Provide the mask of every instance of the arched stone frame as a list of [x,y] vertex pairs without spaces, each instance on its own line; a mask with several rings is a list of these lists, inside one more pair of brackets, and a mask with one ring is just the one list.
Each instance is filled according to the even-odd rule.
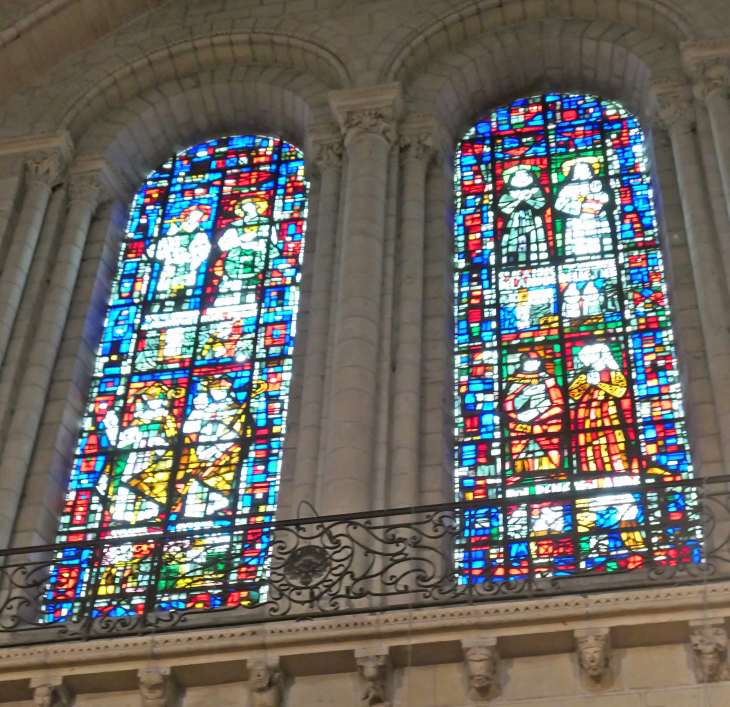
[[[146,172],[178,148],[229,131],[271,132],[270,121],[275,120],[283,138],[302,146],[305,124],[332,121],[327,101],[328,90],[349,87],[356,63],[342,35],[328,47],[303,38],[317,27],[280,19],[277,31],[227,32],[206,36],[204,27],[193,40],[170,41],[161,48],[151,40],[143,53],[126,51],[124,58],[108,70],[109,52],[98,47],[86,54],[88,60],[100,59],[94,86],[80,80],[88,67],[63,68],[57,87],[48,82],[3,107],[0,134],[15,135],[30,110],[35,133],[66,128],[77,144],[79,161],[103,160],[115,168],[121,189],[130,194]],[[372,59],[381,69],[362,71],[359,81],[395,79],[403,82],[408,113],[436,114],[447,127],[452,150],[477,117],[519,95],[550,89],[593,92],[619,100],[648,121],[651,110],[650,84],[682,70],[677,42],[692,37],[690,25],[657,2],[621,2],[599,19],[590,9],[547,9],[541,19],[524,2],[510,15],[490,2],[473,4],[472,10],[456,12],[438,6],[425,26],[395,29],[382,43],[391,50]],[[451,501],[452,322],[450,231],[447,214],[452,210],[451,154],[428,169],[421,412],[421,502]],[[93,321],[100,327],[98,304],[104,300],[101,278],[91,307],[89,299],[98,268],[98,254],[89,249],[85,285],[79,281],[67,331],[29,475],[23,515],[39,519],[38,508],[58,506],[58,482],[49,497],[48,467],[59,479],[65,472],[62,447],[68,444],[68,431],[78,420],[78,393],[68,371],[85,368],[71,329],[85,330],[93,340]],[[694,430],[693,448],[704,474],[720,468],[717,436],[712,430],[714,412],[693,297],[694,286],[684,244],[671,245],[668,261],[679,282],[672,294],[679,344],[693,419],[706,435]],[[665,145],[655,150],[667,221],[665,232],[684,234],[672,158]],[[50,539],[56,529],[48,516],[40,526],[18,524],[14,545]],[[249,107],[253,99],[258,108],[241,123],[230,109],[239,101]],[[307,285],[304,281],[299,343],[305,339]],[[313,246],[316,188],[315,180],[310,216],[308,248]],[[717,193],[713,195],[718,232],[724,211]],[[203,104],[206,120],[196,123],[190,107]],[[712,175],[712,150],[705,144],[706,169]],[[397,194],[391,194],[391,218],[397,220]],[[544,57],[561,56],[561,60],[543,70]],[[97,225],[97,249],[106,230],[102,220]],[[531,51],[516,51],[518,39],[527,41]],[[125,218],[124,209],[115,216],[118,229]],[[379,484],[388,473],[386,452]],[[388,506],[385,490],[375,502]],[[387,453],[387,434],[378,441]],[[391,173],[398,168],[396,155],[391,160]],[[489,68],[492,56],[502,63]],[[292,459],[285,455],[285,472]],[[159,132],[147,132],[151,123]],[[221,112],[215,101],[228,107]],[[172,119],[183,115],[185,124]]]
[[[561,19],[538,20],[472,35],[471,41],[455,50],[454,34],[467,40],[464,20],[454,14],[456,30],[438,26],[426,44],[416,39],[394,62],[389,78],[403,78],[407,109],[413,112],[435,113],[447,128],[454,150],[467,130],[492,110],[518,98],[550,91],[594,94],[620,102],[638,117],[645,132],[651,165],[683,391],[696,473],[705,477],[724,473],[724,462],[703,334],[700,328],[694,276],[690,260],[674,159],[666,131],[654,127],[655,86],[670,76],[675,84],[683,69],[677,41],[682,35],[674,24],[671,38],[618,23]],[[436,502],[439,489],[452,479],[453,420],[447,407],[437,423],[438,410],[431,403],[446,386],[453,401],[453,367],[450,358],[443,372],[449,383],[434,379],[432,368],[425,367],[422,415],[422,451],[448,447],[450,456],[423,455],[421,502]],[[717,237],[716,247],[727,269],[727,246],[728,220],[715,154],[704,111],[697,105],[697,129],[706,179],[711,184],[708,203]],[[443,248],[427,248],[426,272],[435,272],[441,262],[438,290],[447,285],[448,297],[439,310],[441,326],[431,326],[424,320],[424,353],[444,346],[452,354],[453,323],[450,308],[453,302],[451,257],[444,259]],[[440,206],[450,220],[453,206],[452,152],[445,157],[445,177],[432,168],[428,189],[437,190],[434,180],[442,183],[446,197]],[[438,297],[436,284],[427,284],[431,297]],[[450,484],[443,500],[452,500]],[[446,230],[448,240],[452,238],[450,223]],[[448,344],[442,337],[447,329]]]
[[[112,177],[116,199],[100,206],[92,223],[42,418],[11,543],[14,547],[52,541],[55,534],[74,448],[107,303],[109,289],[116,267],[116,252],[126,224],[128,200],[152,169],[186,146],[224,135],[254,133],[278,136],[304,149],[307,125],[328,120],[327,91],[339,87],[337,72],[323,71],[321,76],[286,65],[223,65],[155,85],[123,102],[112,86],[111,94],[96,102],[81,100],[86,110],[77,110],[79,101],[64,116],[63,125],[77,141],[75,165],[102,166]],[[310,169],[312,182],[297,339],[294,360],[294,379],[290,395],[289,431],[295,434],[298,391],[301,387],[302,346],[306,341],[306,326],[312,257],[316,237],[317,173]],[[46,277],[43,266],[35,263],[29,280]],[[287,452],[284,456],[290,466],[294,455]],[[291,447],[291,434],[287,434],[286,447]],[[165,74],[163,65],[157,75]],[[163,64],[169,56],[160,57]]]

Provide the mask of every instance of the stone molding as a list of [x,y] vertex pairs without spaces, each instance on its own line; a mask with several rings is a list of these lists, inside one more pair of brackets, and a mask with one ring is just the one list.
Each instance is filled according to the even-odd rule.
[[170,666],[151,668],[143,668],[138,671],[139,688],[143,707],[174,707],[177,700],[177,685],[171,673]]
[[27,170],[26,177],[27,183],[40,182],[51,188],[57,185],[61,180],[65,166],[63,156],[60,150],[56,149],[50,150],[36,151],[29,154],[26,163]]
[[340,167],[343,153],[343,137],[335,124],[321,124],[308,127],[306,139],[307,147],[307,155],[310,156],[320,173],[327,170]]
[[247,660],[247,667],[250,696],[250,707],[282,707],[282,675],[279,658],[267,659],[256,658]]
[[699,620],[690,623],[691,628],[690,643],[695,676],[698,683],[710,683],[730,680],[730,667],[728,663],[728,637],[724,620],[714,621]]
[[476,703],[494,699],[500,695],[501,691],[500,668],[500,657],[497,645],[497,638],[462,639],[461,644],[464,655],[464,662],[469,698]]
[[586,690],[591,692],[605,690],[612,685],[614,676],[611,661],[611,642],[610,629],[606,628],[575,629],[574,633],[578,663],[580,670],[581,683]]
[[400,83],[388,84],[363,88],[334,91],[330,93],[330,105],[344,135],[345,148],[349,146],[363,135],[372,134],[380,136],[391,145],[396,138],[396,124],[403,111],[403,98]]
[[64,679],[61,675],[60,676],[47,677],[31,678],[29,687],[33,692],[33,700],[36,707],[70,707],[73,697]]
[[376,648],[357,649],[354,654],[361,685],[361,707],[390,707],[390,703],[386,698],[388,687],[392,672],[392,664],[387,650],[384,646]]

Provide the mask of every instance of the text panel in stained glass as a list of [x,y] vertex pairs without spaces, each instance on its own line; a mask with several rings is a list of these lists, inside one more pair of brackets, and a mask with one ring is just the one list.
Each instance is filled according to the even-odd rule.
[[[156,608],[213,607],[251,601],[251,583],[261,579],[265,566],[268,537],[259,530],[211,536],[203,531],[270,521],[275,511],[298,306],[298,289],[307,205],[307,191],[302,153],[287,142],[262,136],[242,136],[212,141],[183,151],[152,174],[134,198],[102,338],[57,541],[70,543],[53,570],[47,598],[48,622],[88,615],[124,615],[144,612],[145,596],[152,583],[161,598]],[[72,546],[75,541],[145,536],[148,541],[110,544],[100,555]],[[155,537],[178,531],[202,531],[189,538],[168,543]],[[232,591],[237,578],[246,583],[246,591]],[[156,547],[163,560],[156,568],[151,559]]]
[[456,160],[456,304],[456,495],[463,500],[496,499],[583,490],[615,489],[615,493],[571,503],[535,501],[532,505],[474,513],[460,556],[463,573],[477,581],[575,573],[584,569],[615,570],[644,566],[648,562],[697,561],[700,537],[675,542],[672,527],[688,524],[688,498],[680,492],[664,503],[636,489],[690,477],[692,471],[647,158],[640,124],[620,105],[590,96],[555,94],[525,98],[498,110],[476,125],[462,141]]

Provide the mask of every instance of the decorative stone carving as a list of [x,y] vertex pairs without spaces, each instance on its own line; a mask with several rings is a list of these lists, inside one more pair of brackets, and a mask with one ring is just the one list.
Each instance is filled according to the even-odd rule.
[[473,701],[480,702],[493,699],[499,696],[501,689],[499,677],[499,669],[500,659],[495,638],[478,639],[462,640],[469,698]]
[[693,128],[695,120],[695,112],[691,98],[686,92],[658,93],[656,97],[656,116],[659,123],[664,129],[671,132],[673,129],[678,127],[684,130],[688,131]]
[[69,181],[69,196],[71,201],[84,201],[90,204],[95,209],[99,202],[101,194],[101,184],[98,172],[85,172],[72,175]]
[[49,150],[45,151],[37,151],[30,154],[27,159],[27,170],[26,179],[29,184],[32,182],[41,182],[45,184],[49,187],[55,186],[59,181],[64,167],[62,157],[59,150]]
[[699,101],[704,102],[710,94],[720,90],[726,96],[730,87],[730,60],[726,59],[713,59],[700,62],[695,65],[693,73],[695,81],[694,88],[694,94]]
[[390,703],[386,699],[386,686],[391,668],[389,657],[386,653],[370,654],[356,653],[356,660],[362,688],[361,703],[364,707],[390,707]]
[[345,137],[344,141],[346,147],[363,135],[372,134],[382,137],[391,144],[396,140],[395,125],[402,111],[403,102],[400,84],[387,84],[332,92],[330,96],[331,106]]
[[250,696],[250,707],[280,707],[282,703],[281,680],[281,672],[278,659],[274,660],[253,659],[246,662],[249,676]]
[[143,668],[139,670],[138,675],[140,692],[142,699],[142,707],[174,707],[177,696],[177,686],[173,678],[169,667],[162,667],[158,668]]
[[613,683],[613,671],[611,665],[611,650],[610,633],[608,629],[586,629],[575,631],[576,648],[582,683],[583,687],[591,691],[603,690]]
[[401,162],[405,162],[409,160],[421,160],[428,163],[433,155],[435,148],[435,141],[432,134],[428,132],[414,133],[399,136],[398,142],[400,149]]
[[696,680],[700,683],[718,682],[730,679],[730,671],[728,667],[728,637],[724,625],[706,625],[695,627],[690,637],[690,641],[693,657]]
[[52,678],[36,678],[31,680],[30,686],[33,691],[33,699],[35,707],[68,707],[71,703],[71,694],[66,685],[62,677],[56,677]]

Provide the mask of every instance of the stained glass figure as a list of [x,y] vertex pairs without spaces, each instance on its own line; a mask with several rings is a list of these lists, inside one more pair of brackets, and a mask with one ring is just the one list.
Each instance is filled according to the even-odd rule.
[[[692,473],[647,156],[639,123],[621,105],[590,96],[551,94],[519,100],[490,114],[465,136],[457,153],[455,182],[456,460],[457,497],[464,500],[493,499],[505,503],[465,514],[465,537],[458,554],[461,570],[472,581],[498,581],[523,577],[570,575],[586,570],[614,571],[657,563],[696,561],[701,538],[698,530],[679,539],[678,526],[695,526],[687,495],[668,486]],[[539,501],[540,494],[573,493],[571,501]],[[580,499],[580,491],[621,489],[610,495]],[[653,485],[667,487],[664,493],[645,491]],[[522,505],[509,506],[509,498],[521,498]]]
[[[224,528],[269,523],[274,517],[286,420],[307,200],[302,153],[287,142],[257,135],[210,141],[183,151],[153,173],[135,197],[113,287],[58,538],[69,545],[57,556],[47,592],[47,622],[90,616],[121,616],[143,612],[149,587],[161,592],[157,609],[230,606],[256,601],[257,584],[265,571],[269,538],[261,528],[225,533]],[[95,539],[110,540],[99,555],[72,544]],[[190,538],[174,540],[164,538],[178,531],[196,531]]]

